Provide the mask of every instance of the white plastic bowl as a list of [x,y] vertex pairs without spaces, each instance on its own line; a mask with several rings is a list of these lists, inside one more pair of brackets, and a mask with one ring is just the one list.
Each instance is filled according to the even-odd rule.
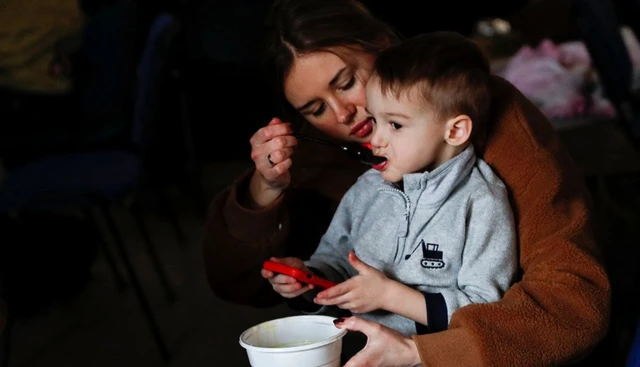
[[340,367],[340,357],[342,349],[342,337],[347,333],[347,329],[338,329],[333,325],[334,317],[315,315],[301,315],[276,319],[259,324],[246,330],[240,335],[239,342],[242,347],[246,349],[249,360],[252,367]]

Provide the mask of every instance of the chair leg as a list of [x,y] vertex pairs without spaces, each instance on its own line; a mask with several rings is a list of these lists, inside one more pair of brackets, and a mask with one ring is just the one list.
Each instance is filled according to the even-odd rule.
[[144,241],[148,253],[150,257],[155,271],[166,293],[167,300],[171,302],[175,301],[177,297],[175,292],[171,286],[154,246],[151,241],[148,231],[141,214],[136,208],[132,208],[131,213],[137,225],[139,231]]
[[187,97],[183,90],[180,94],[181,122],[183,132],[183,136],[187,159],[186,166],[188,185],[194,205],[197,217],[202,218],[206,217],[207,207],[204,198],[203,192],[204,194],[202,178],[198,170],[197,161],[197,155],[190,122]]
[[179,244],[182,248],[187,242],[187,237],[182,228],[179,222],[175,213],[161,187],[154,190],[158,199],[160,203],[164,208],[165,213],[167,218],[174,230]]
[[[198,218],[205,218],[207,211],[207,206],[204,197],[205,197],[203,187],[202,181],[202,177],[196,166],[189,169],[189,188],[191,192],[194,205]],[[192,165],[196,165],[193,162]]]
[[101,211],[111,232],[118,250],[121,256],[137,297],[157,345],[160,350],[161,355],[164,361],[169,361],[171,358],[169,351],[163,339],[158,325],[154,315],[140,283],[138,277],[126,251],[123,241],[108,207],[107,205],[101,206]]
[[3,341],[2,358],[2,362],[1,367],[8,367],[10,362],[10,357],[12,346],[13,329],[15,322],[10,307],[7,307],[7,318],[5,328],[3,332],[2,332],[4,340]]
[[[104,239],[101,237],[99,238],[100,244],[100,248],[102,251],[109,267],[115,283],[118,290],[121,294],[126,288],[126,282],[118,269],[117,264],[115,258]],[[97,221],[90,209],[85,209],[83,212],[85,217],[87,218],[94,227],[98,234],[99,232],[99,226]]]

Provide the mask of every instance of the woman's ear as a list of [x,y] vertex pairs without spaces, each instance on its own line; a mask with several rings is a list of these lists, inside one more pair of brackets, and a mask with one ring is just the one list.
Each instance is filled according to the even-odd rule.
[[471,118],[467,115],[459,115],[455,117],[450,119],[446,123],[445,141],[452,146],[460,146],[466,143],[469,139],[471,135],[473,124]]

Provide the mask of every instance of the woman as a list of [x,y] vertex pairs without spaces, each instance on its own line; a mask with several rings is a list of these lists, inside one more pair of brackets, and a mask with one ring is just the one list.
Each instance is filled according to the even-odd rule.
[[[326,136],[341,141],[367,143],[371,136],[371,126],[365,111],[366,102],[364,88],[376,56],[381,50],[399,41],[396,34],[355,1],[284,0],[274,3],[267,54],[275,67],[276,84],[284,97],[288,121],[301,117],[308,122],[303,125],[285,123],[276,118],[257,131],[250,140],[255,167],[214,199],[207,222],[204,252],[210,285],[218,297],[233,302],[261,307],[271,306],[282,300],[260,276],[261,262],[273,256],[307,258],[315,249],[341,196],[366,167],[336,151],[297,140],[291,133]],[[587,194],[580,175],[561,146],[548,120],[509,83],[496,77],[492,82],[493,102],[490,109],[489,128],[475,143],[479,155],[492,166],[508,187],[518,230],[521,277],[500,302],[463,307],[452,316],[449,329],[442,332],[405,338],[393,331],[355,317],[338,321],[337,326],[360,331],[368,336],[368,346],[350,360],[347,366],[399,366],[419,364],[443,366],[482,365],[501,366],[554,365],[572,362],[584,356],[603,338],[607,330],[610,302],[610,287],[593,238]]]

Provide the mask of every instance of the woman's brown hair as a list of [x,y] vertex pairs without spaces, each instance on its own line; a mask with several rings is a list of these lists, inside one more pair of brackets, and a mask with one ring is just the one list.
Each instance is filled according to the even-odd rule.
[[348,48],[378,56],[381,51],[400,40],[400,36],[387,24],[375,18],[364,5],[354,0],[275,0],[271,8],[267,21],[267,33],[265,41],[264,58],[265,73],[268,80],[275,88],[275,97],[283,103],[285,119],[299,119],[299,114],[285,101],[283,88],[284,81],[293,64],[296,56],[318,51],[329,51],[339,48]]

